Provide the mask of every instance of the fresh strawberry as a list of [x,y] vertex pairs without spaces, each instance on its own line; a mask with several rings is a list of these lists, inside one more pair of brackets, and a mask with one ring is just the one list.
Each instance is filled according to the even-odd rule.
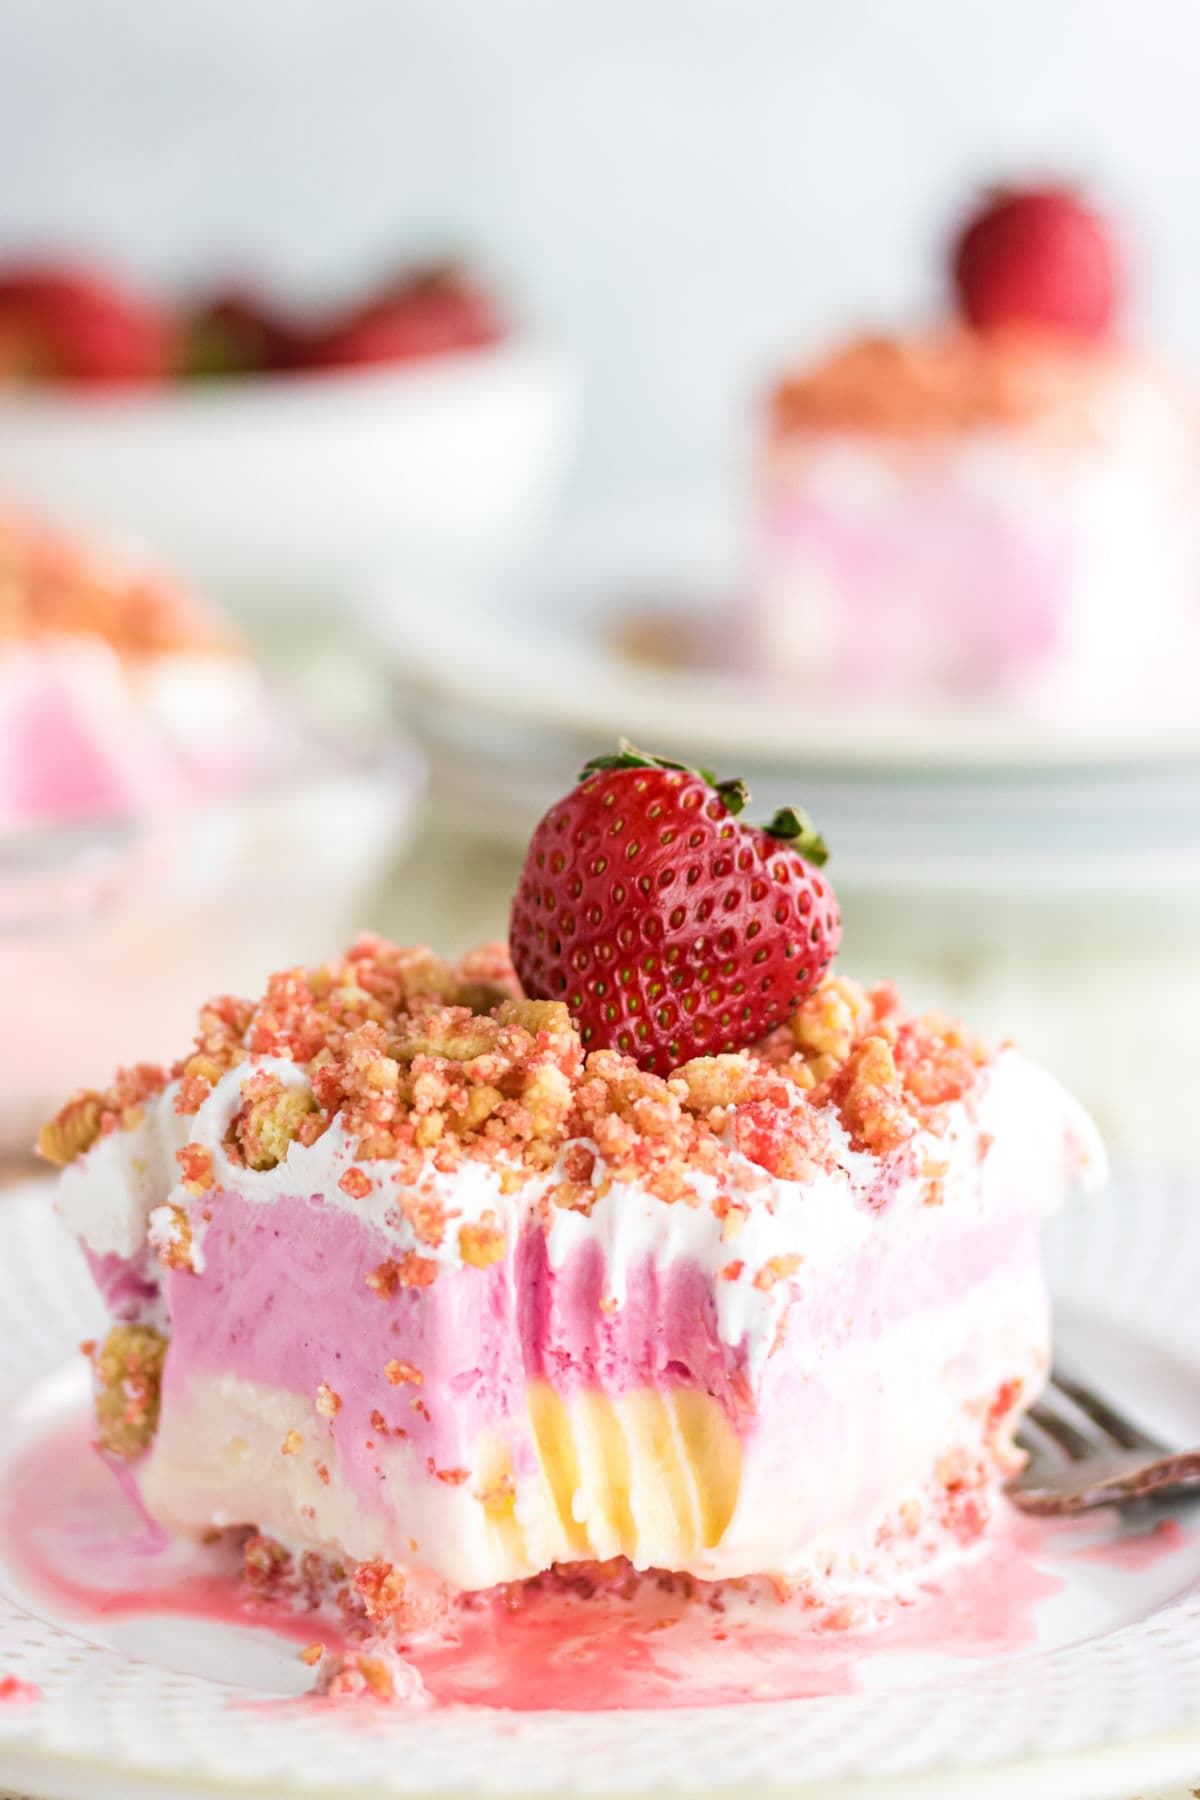
[[744,785],[640,753],[624,744],[620,753],[588,762],[577,787],[546,814],[533,835],[512,910],[509,945],[516,971],[529,997],[566,1001],[588,1049],[615,1047],[661,1075],[696,1055],[732,1050],[754,1043],[788,1018],[829,967],[840,938],[840,916],[835,896],[819,869],[827,858],[824,843],[801,812],[785,808],[764,830],[738,821],[748,796]]
[[171,320],[162,308],[89,271],[62,266],[27,265],[0,272],[0,383],[51,381],[96,385],[145,385],[165,380],[171,370],[174,336]]
[[184,366],[189,376],[220,377],[282,370],[294,367],[300,354],[300,332],[273,307],[250,289],[233,288],[217,293],[191,311],[186,320]]
[[326,368],[407,362],[452,351],[476,348],[495,342],[502,334],[503,327],[490,299],[455,269],[438,267],[393,284],[310,340],[300,356],[306,366]]
[[1028,326],[1058,330],[1086,338],[1104,337],[1113,323],[1121,279],[1118,252],[1106,222],[1066,190],[1047,188],[1002,192],[992,195],[965,227],[954,253],[953,273],[962,309],[969,322],[980,329]]

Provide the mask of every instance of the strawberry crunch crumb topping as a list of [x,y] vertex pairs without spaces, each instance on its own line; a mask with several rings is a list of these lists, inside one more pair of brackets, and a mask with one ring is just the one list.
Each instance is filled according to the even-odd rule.
[[393,1358],[385,1366],[384,1372],[389,1385],[398,1386],[408,1383],[419,1386],[423,1384],[424,1378],[422,1371],[409,1362]]
[[191,599],[161,579],[124,566],[41,524],[6,512],[0,515],[0,640],[68,635],[99,636],[124,656],[141,657],[174,652],[229,652],[236,647],[230,635],[218,627]]
[[146,1447],[156,1433],[159,1417],[162,1371],[168,1342],[161,1332],[146,1324],[122,1323],[114,1326],[93,1358],[96,1415],[99,1443],[104,1450],[122,1459],[133,1457]]
[[157,1252],[161,1263],[166,1269],[191,1270],[195,1269],[192,1226],[188,1213],[181,1207],[173,1203],[164,1203],[151,1212],[147,1240]]
[[182,1181],[188,1193],[198,1196],[212,1188],[215,1179],[210,1152],[206,1147],[190,1142],[175,1153],[180,1168]]
[[507,1247],[507,1236],[497,1223],[494,1214],[487,1214],[478,1222],[465,1224],[459,1229],[458,1238],[459,1251],[463,1262],[471,1266],[484,1268],[502,1259]]
[[145,1104],[163,1091],[168,1079],[166,1072],[158,1065],[138,1064],[131,1068],[119,1070],[111,1086],[105,1091],[85,1090],[76,1095],[43,1127],[38,1140],[38,1152],[47,1161],[63,1167],[87,1151],[97,1139],[116,1131],[133,1129],[145,1117]]
[[[921,1129],[938,1130],[947,1105],[971,1098],[990,1059],[988,1051],[951,1019],[907,1014],[890,984],[868,990],[844,976],[826,976],[785,1023],[743,1050],[693,1058],[663,1076],[610,1048],[587,1052],[565,1004],[520,999],[503,948],[489,945],[453,967],[424,949],[400,949],[378,938],[363,938],[342,958],[312,970],[293,969],[271,978],[263,1003],[220,1000],[203,1009],[196,1052],[175,1066],[176,1106],[189,1086],[208,1094],[227,1069],[246,1068],[240,1103],[223,1146],[233,1162],[260,1171],[284,1161],[292,1144],[311,1145],[340,1120],[355,1160],[339,1181],[348,1198],[364,1199],[373,1189],[372,1166],[387,1159],[397,1215],[408,1219],[418,1244],[435,1250],[447,1237],[445,1206],[428,1187],[429,1177],[477,1160],[497,1170],[504,1193],[556,1168],[544,1205],[588,1212],[613,1180],[637,1182],[665,1203],[696,1203],[696,1176],[715,1179],[714,1208],[734,1240],[754,1199],[743,1159],[766,1176],[805,1181],[836,1162],[835,1120],[854,1148],[884,1158],[901,1153]],[[78,1095],[42,1132],[42,1152],[65,1163],[105,1134],[136,1125],[168,1079],[164,1071],[143,1065],[119,1075],[111,1090]],[[366,1283],[380,1297],[432,1283],[439,1267],[433,1257],[413,1249],[372,1269]],[[506,1254],[505,1234],[494,1214],[453,1228],[462,1261],[483,1270]],[[213,1183],[211,1155],[191,1142],[177,1154],[187,1192],[202,1195]],[[266,1055],[291,1060],[308,1084],[291,1086],[253,1060]],[[181,1225],[159,1245],[174,1259],[186,1256]]]
[[1018,324],[1013,318],[987,334],[956,326],[925,337],[865,336],[844,344],[813,366],[789,372],[770,395],[767,429],[776,448],[784,447],[795,434],[836,432],[879,434],[905,441],[996,426],[1028,428],[1049,442],[1085,442],[1095,429],[1097,402],[1121,383],[1148,382],[1154,378],[1124,362],[1118,348],[1047,330],[1033,317]]

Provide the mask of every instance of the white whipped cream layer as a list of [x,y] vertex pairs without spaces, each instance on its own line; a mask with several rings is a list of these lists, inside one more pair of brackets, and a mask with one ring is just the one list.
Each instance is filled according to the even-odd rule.
[[[885,1159],[853,1149],[836,1114],[827,1116],[835,1166],[804,1182],[773,1177],[732,1150],[728,1180],[696,1175],[695,1202],[665,1202],[636,1184],[613,1178],[597,1152],[591,1182],[603,1189],[588,1212],[548,1207],[547,1250],[554,1267],[591,1242],[603,1250],[607,1292],[618,1306],[624,1298],[628,1271],[649,1261],[661,1269],[682,1260],[699,1265],[714,1283],[722,1342],[743,1348],[751,1375],[761,1370],[791,1296],[789,1275],[761,1285],[756,1278],[777,1257],[799,1257],[806,1280],[849,1263],[870,1245],[883,1253],[919,1236],[932,1242],[953,1221],[1001,1218],[1018,1203],[1026,1217],[1046,1217],[1078,1180],[1098,1182],[1105,1168],[1104,1150],[1090,1118],[1051,1075],[1008,1048],[996,1057],[971,1102],[950,1105],[944,1131],[919,1131],[898,1158]],[[415,1190],[443,1207],[447,1225],[437,1245],[419,1237],[401,1202],[413,1190],[393,1160],[360,1161],[339,1119],[311,1147],[293,1142],[283,1163],[261,1172],[231,1160],[224,1141],[242,1100],[242,1084],[253,1071],[267,1070],[290,1089],[308,1089],[306,1072],[286,1059],[263,1057],[228,1072],[194,1116],[175,1112],[176,1083],[148,1104],[141,1124],[103,1137],[61,1175],[58,1203],[67,1227],[95,1254],[136,1257],[149,1240],[170,1241],[168,1207],[189,1205],[195,1197],[182,1182],[175,1152],[189,1143],[209,1151],[215,1187],[234,1189],[246,1200],[269,1203],[287,1195],[316,1195],[377,1227],[399,1255],[411,1250],[448,1270],[462,1266],[459,1227],[493,1219],[512,1243],[564,1175],[565,1145],[555,1167],[506,1195],[499,1167],[468,1157],[450,1173],[430,1166]],[[711,1205],[721,1187],[747,1204],[741,1223],[721,1219]],[[360,1197],[339,1185],[352,1167],[370,1184]],[[203,1228],[193,1220],[194,1267],[203,1267]],[[941,1203],[929,1206],[929,1172],[936,1168]],[[717,1277],[740,1262],[737,1276]]]

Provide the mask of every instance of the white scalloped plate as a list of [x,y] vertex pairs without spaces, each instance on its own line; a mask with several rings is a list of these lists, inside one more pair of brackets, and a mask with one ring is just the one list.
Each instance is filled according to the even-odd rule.
[[[757,764],[813,773],[901,776],[942,773],[1077,776],[1169,766],[1195,768],[1200,755],[1200,720],[1190,679],[1195,647],[1184,644],[1156,694],[1143,693],[1132,683],[1120,704],[1063,704],[1057,690],[1022,702],[997,696],[890,698],[803,692],[748,677],[738,666],[731,585],[692,554],[689,569],[672,576],[622,537],[624,526],[616,520],[613,541],[554,542],[528,565],[488,585],[447,579],[381,584],[371,599],[376,640],[393,669],[403,695],[468,719],[585,746],[608,743],[619,735],[693,759],[737,768]],[[670,639],[719,642],[722,661],[644,661],[622,648],[621,627],[640,616]]]
[[[271,1703],[303,1685],[294,1648],[256,1634],[157,1620],[99,1641],[35,1615],[15,1598],[20,1584],[0,1565],[0,1671],[37,1685],[40,1700],[0,1707],[0,1782],[49,1800],[180,1800],[291,1795],[334,1800],[364,1795],[582,1796],[788,1794],[881,1800],[943,1795],[959,1800],[1098,1800],[1200,1775],[1200,1532],[1185,1529],[1182,1549],[1137,1572],[1077,1560],[1066,1587],[1039,1612],[1039,1647],[986,1660],[921,1659],[921,1664],[845,1697],[689,1711],[514,1715],[475,1709],[428,1715]],[[1164,1433],[1200,1442],[1200,1317],[1194,1295],[1200,1260],[1200,1177],[1125,1170],[1107,1194],[1058,1220],[1050,1244],[1062,1335],[1075,1359]],[[43,1191],[0,1198],[0,1463],[39,1415],[50,1418],[75,1380],[78,1341],[101,1321],[85,1270],[48,1212]],[[220,1670],[222,1680],[177,1669]]]

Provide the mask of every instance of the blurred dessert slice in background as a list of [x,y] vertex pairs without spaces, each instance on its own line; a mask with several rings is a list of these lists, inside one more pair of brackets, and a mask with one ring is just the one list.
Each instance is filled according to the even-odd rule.
[[303,708],[267,676],[217,615],[165,579],[5,511],[0,514],[0,987],[6,1031],[0,1035],[0,1161],[29,1151],[36,1122],[64,1075],[83,1081],[172,1038],[210,986],[212,968],[233,960],[243,980],[261,980],[285,936],[285,955],[301,961],[334,929],[349,930],[410,824],[422,783],[421,761],[404,741],[348,736]]
[[1196,511],[1200,490],[1200,415],[1185,383],[1121,340],[1115,328],[1123,269],[1106,223],[1065,191],[1041,189],[990,197],[960,236],[953,261],[960,316],[930,330],[851,339],[817,362],[786,372],[770,395],[762,458],[747,618],[749,655],[758,670],[795,686],[895,699],[916,695],[1101,706],[1118,694],[1170,685],[1172,654],[1195,630],[1197,607]]
[[0,831],[63,823],[118,819],[183,800],[211,797],[228,789],[247,768],[250,741],[264,698],[257,668],[222,621],[166,580],[12,512],[0,511]]

